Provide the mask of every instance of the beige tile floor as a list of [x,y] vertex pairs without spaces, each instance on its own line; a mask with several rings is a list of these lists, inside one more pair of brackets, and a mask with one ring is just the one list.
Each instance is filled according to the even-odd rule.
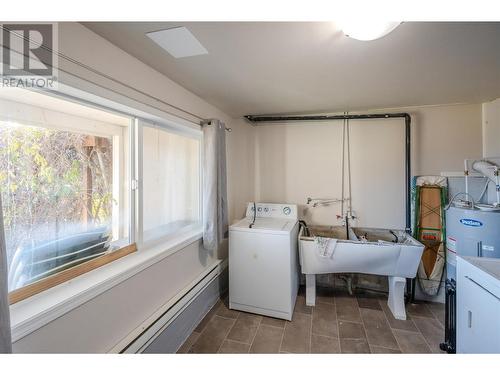
[[306,307],[303,289],[299,294],[291,322],[227,309],[227,299],[219,301],[201,322],[177,353],[442,353],[438,347],[444,336],[444,305],[435,303],[425,303],[407,304],[407,321],[394,320],[386,304],[386,298],[379,295],[358,294],[351,297],[343,292],[326,289],[319,289],[315,307]]

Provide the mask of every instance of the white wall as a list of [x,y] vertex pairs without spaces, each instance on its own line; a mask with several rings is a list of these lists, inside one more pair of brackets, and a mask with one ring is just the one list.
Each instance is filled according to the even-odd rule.
[[438,174],[444,171],[452,171],[459,172],[463,171],[463,159],[468,158],[479,158],[482,154],[482,142],[481,127],[482,121],[481,104],[466,104],[462,105],[435,106],[400,109],[411,113],[412,119],[413,175]]
[[[302,205],[301,215],[310,223],[337,224],[336,214],[340,213],[340,205],[312,209],[304,207],[307,197],[341,198],[341,171],[342,121],[331,122],[268,124],[256,126],[256,188],[257,200],[273,202],[288,202]],[[358,225],[404,228],[404,121],[400,119],[351,121],[351,151],[353,208],[359,217]],[[481,104],[402,108],[385,111],[390,112],[409,112],[412,117],[412,174],[438,174],[442,171],[461,171],[464,157],[481,157]]]
[[195,243],[179,251],[103,293],[14,343],[13,348],[14,353],[103,353],[110,350],[146,319],[199,275],[214,261],[214,257],[202,249],[201,243]]
[[[59,60],[59,66],[64,72],[59,75],[62,82],[107,98],[115,98],[106,91],[110,90],[140,102],[195,121],[194,117],[156,100],[147,95],[158,97],[163,101],[204,118],[219,118],[234,130],[227,136],[228,166],[228,188],[230,219],[241,216],[246,202],[253,199],[253,185],[251,177],[254,172],[252,150],[247,141],[252,137],[253,129],[239,120],[234,121],[221,111],[77,23],[60,23],[59,28],[59,51],[69,57],[130,86],[127,87],[108,78],[103,77],[64,59]],[[108,350],[215,262],[217,255],[205,252],[197,242],[168,257],[102,294],[14,343],[14,352],[103,352]],[[72,75],[81,77],[93,82],[92,85]],[[136,105],[130,99],[122,104]],[[146,95],[138,93],[130,87],[143,91]],[[100,90],[96,85],[106,89]]]
[[492,102],[484,103],[482,107],[483,121],[483,157],[500,157],[500,97]]
[[[304,205],[308,197],[333,198],[341,198],[342,121],[332,122],[258,125],[257,129],[258,147],[259,200],[268,202],[290,202]],[[404,201],[404,142],[404,121],[399,120],[383,121],[351,121],[350,129],[353,200],[353,208],[360,217],[360,225],[377,226],[379,213],[384,212],[385,221],[391,227],[400,227],[400,223],[404,223],[404,210],[398,209]],[[303,218],[309,223],[336,224],[335,215],[340,213],[340,204],[328,207],[320,207],[302,211]],[[390,202],[375,197],[392,197]]]
[[228,192],[229,201],[234,203],[230,207],[230,221],[232,222],[244,217],[246,210],[246,203],[255,200],[255,182],[256,176],[255,161],[256,163],[255,155],[256,129],[243,119],[235,119],[231,122],[233,131],[227,135],[228,142],[227,146],[228,182],[232,187]]

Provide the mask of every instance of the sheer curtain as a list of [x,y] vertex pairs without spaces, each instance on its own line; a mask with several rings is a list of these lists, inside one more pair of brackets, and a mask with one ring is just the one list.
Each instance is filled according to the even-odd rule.
[[217,250],[223,239],[227,237],[228,223],[228,216],[227,193],[226,160],[225,124],[218,120],[211,120],[203,124],[204,157],[203,170],[203,241],[204,247],[208,250]]
[[8,273],[6,249],[5,238],[3,223],[3,215],[1,197],[0,195],[0,353],[11,353],[12,349],[11,337],[10,318],[8,295],[8,287],[7,283],[8,277]]
[[176,233],[179,229],[200,224],[200,138],[192,138],[180,134],[176,134],[161,128],[148,125],[143,127],[143,241],[147,242],[171,234]]

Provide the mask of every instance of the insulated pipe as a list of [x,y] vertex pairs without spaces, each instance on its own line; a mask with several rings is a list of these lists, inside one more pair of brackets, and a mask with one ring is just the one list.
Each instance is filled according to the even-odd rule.
[[465,187],[465,191],[466,199],[468,199],[470,198],[469,194],[468,183],[469,170],[468,169],[468,161],[466,158],[464,161],[464,165]]
[[347,163],[348,179],[349,209],[349,217],[351,218],[353,217],[352,212],[352,197],[351,176],[351,161],[350,154],[351,156],[350,149],[350,125],[349,120],[346,120],[346,129],[347,139],[346,137],[347,145]]
[[495,206],[500,206],[500,186],[499,171],[498,166],[491,162],[487,160],[477,160],[472,163],[472,169],[480,173],[484,176],[490,180],[495,184],[496,196],[496,202]]
[[334,115],[315,115],[293,116],[288,116],[252,115],[243,116],[252,123],[265,122],[278,122],[301,121],[318,121],[341,120],[374,119],[401,118],[405,118],[405,171],[406,207],[406,231],[411,232],[411,116],[407,113],[386,113],[382,114],[360,114],[356,115],[352,114]]
[[500,182],[499,171],[498,167],[496,167],[495,172],[495,182],[496,180],[495,186],[497,201],[497,206],[500,206]]

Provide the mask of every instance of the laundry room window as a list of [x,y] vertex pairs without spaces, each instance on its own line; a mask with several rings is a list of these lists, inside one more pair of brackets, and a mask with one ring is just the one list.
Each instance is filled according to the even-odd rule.
[[8,270],[8,284],[11,302],[16,302],[65,281],[62,275],[79,276],[76,267],[83,266],[88,270],[100,266],[122,254],[131,252],[129,201],[129,157],[128,147],[131,118],[79,103],[62,97],[21,89],[1,89],[0,94],[0,181]]
[[187,133],[148,123],[142,125],[142,235],[141,242],[146,246],[153,245],[159,241],[172,236],[182,231],[199,227],[201,222],[201,206],[200,202],[201,180],[200,171],[201,133]]

